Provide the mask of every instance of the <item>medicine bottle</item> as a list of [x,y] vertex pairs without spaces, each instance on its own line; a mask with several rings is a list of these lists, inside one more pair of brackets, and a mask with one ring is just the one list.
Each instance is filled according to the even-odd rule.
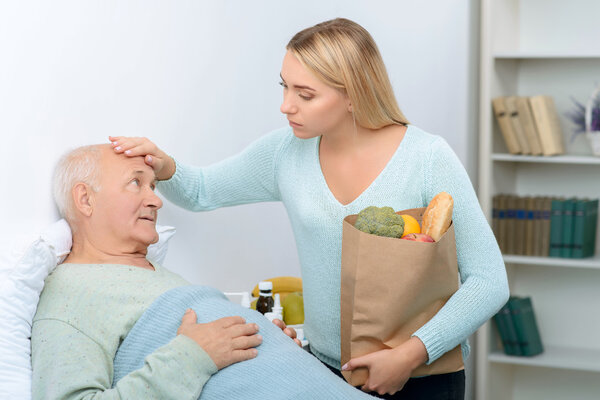
[[280,299],[280,295],[281,294],[277,293],[274,296],[274,305],[272,311],[277,319],[279,319],[283,321],[283,308],[281,305]]
[[272,322],[274,319],[278,319],[282,321],[283,321],[283,307],[281,306],[280,299],[280,295],[281,294],[277,293],[274,296],[274,306],[272,307],[272,311],[270,312],[265,313],[264,316]]
[[269,281],[260,281],[259,284],[259,296],[257,300],[256,309],[260,313],[264,314],[272,311],[274,305],[274,301],[272,293],[273,283]]

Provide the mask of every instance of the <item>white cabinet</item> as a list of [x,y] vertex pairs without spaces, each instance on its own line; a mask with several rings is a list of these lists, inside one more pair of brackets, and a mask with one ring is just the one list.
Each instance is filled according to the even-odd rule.
[[[591,150],[584,134],[571,141],[572,126],[563,113],[573,107],[572,97],[584,104],[596,84],[600,84],[600,0],[482,0],[481,25],[480,114],[479,195],[482,207],[491,222],[493,195],[501,193],[528,196],[553,196],[600,197],[600,158],[591,156]],[[531,357],[511,357],[503,354],[495,327],[490,321],[477,332],[476,385],[476,400],[600,399],[600,233],[597,239],[595,257],[582,260],[504,255],[512,294],[531,296],[545,351],[542,355]],[[497,96],[515,95],[528,96],[540,94],[550,95],[554,98],[565,137],[566,155],[551,157],[509,155],[492,113],[491,99]]]

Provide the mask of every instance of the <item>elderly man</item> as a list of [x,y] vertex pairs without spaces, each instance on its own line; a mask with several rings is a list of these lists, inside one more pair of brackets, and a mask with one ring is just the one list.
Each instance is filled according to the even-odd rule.
[[[55,198],[61,212],[69,223],[73,232],[72,252],[47,280],[34,321],[32,334],[33,386],[34,398],[78,398],[84,395],[101,392],[109,394],[112,382],[112,362],[118,347],[136,321],[153,300],[168,289],[189,284],[184,279],[146,260],[147,247],[158,240],[155,224],[158,210],[163,203],[154,192],[155,177],[151,168],[144,165],[143,158],[128,159],[114,155],[109,146],[97,145],[77,149],[64,157],[56,169],[55,180]],[[121,381],[114,391],[123,394],[161,393],[166,385],[172,392],[198,391],[215,371],[230,364],[255,357],[261,340],[256,324],[248,324],[240,317],[229,317],[207,324],[196,324],[194,311],[184,315],[177,338],[147,358],[147,365]]]
[[[32,335],[33,397],[37,399],[135,399],[158,398],[195,399],[201,394],[209,398],[245,398],[254,394],[253,389],[266,383],[257,381],[256,376],[285,383],[283,390],[297,398],[312,398],[331,390],[330,398],[369,397],[341,381],[287,338],[256,312],[240,308],[232,310],[256,319],[249,324],[241,317],[231,315],[202,323],[196,323],[205,310],[177,309],[175,331],[168,341],[142,355],[143,363],[134,369],[125,361],[118,365],[120,347],[128,343],[134,332],[143,342],[155,340],[161,328],[156,321],[146,318],[147,310],[171,292],[191,286],[179,276],[146,259],[147,247],[158,240],[155,224],[161,200],[154,192],[156,177],[141,157],[130,158],[115,154],[108,144],[78,148],[63,157],[55,170],[54,195],[60,211],[70,224],[73,234],[73,247],[67,259],[47,278],[33,323]],[[270,375],[291,375],[304,370],[304,384],[286,380],[286,376],[263,376],[269,367]],[[210,387],[207,383],[214,373],[224,381]],[[250,359],[247,369],[236,369],[233,364]],[[238,307],[216,301],[216,308]],[[259,326],[266,336],[264,346],[258,333]],[[224,389],[230,385],[236,393],[224,395]],[[274,393],[275,398],[288,397],[283,393]],[[231,365],[222,376],[217,371]],[[139,340],[130,347],[140,349]],[[286,329],[287,334],[293,337],[295,333]],[[261,344],[261,353],[255,348]]]

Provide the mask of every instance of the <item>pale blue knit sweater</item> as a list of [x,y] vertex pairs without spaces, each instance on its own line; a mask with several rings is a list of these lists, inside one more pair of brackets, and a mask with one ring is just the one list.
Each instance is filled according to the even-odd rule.
[[[311,400],[316,399],[339,400],[367,400],[375,398],[351,386],[334,374],[313,356],[299,347],[276,326],[256,311],[245,308],[228,300],[222,292],[206,286],[184,286],[169,290],[154,301],[137,321],[120,346],[114,358],[114,383],[118,385],[121,379],[125,380],[143,371],[149,360],[178,338],[176,334],[183,314],[188,307],[195,310],[199,323],[205,323],[229,316],[241,316],[248,322],[257,323],[263,341],[257,348],[258,354],[255,358],[230,365],[213,374],[206,383],[193,380],[198,390],[194,398],[201,400],[269,399],[286,400]],[[134,399],[160,398],[167,399],[166,394],[150,393],[141,393]],[[174,385],[167,398],[184,399],[185,392],[178,392],[179,387]],[[185,369],[179,368],[180,373],[188,373]]]
[[319,138],[297,139],[289,127],[277,130],[257,140],[240,154],[207,167],[191,167],[176,163],[176,173],[171,179],[158,183],[159,191],[176,204],[194,211],[205,211],[227,206],[266,201],[282,201],[287,210],[295,236],[302,271],[305,311],[304,331],[310,343],[312,352],[329,365],[340,369],[340,286],[342,223],[344,217],[358,212],[368,206],[390,206],[397,210],[426,206],[437,193],[445,190],[454,197],[454,222],[461,287],[429,322],[414,333],[426,346],[430,363],[461,343],[464,359],[470,354],[467,339],[507,301],[509,293],[505,267],[497,243],[480,207],[468,175],[454,152],[442,138],[425,132],[411,125],[395,153],[383,171],[361,195],[349,204],[343,206],[329,190],[320,167],[319,156]]

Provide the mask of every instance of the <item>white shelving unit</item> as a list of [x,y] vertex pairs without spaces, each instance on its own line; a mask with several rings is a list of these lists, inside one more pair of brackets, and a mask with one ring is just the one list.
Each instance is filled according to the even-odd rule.
[[600,357],[600,351],[583,348],[559,346],[546,346],[546,352],[536,357],[519,357],[506,355],[502,352],[494,352],[489,354],[488,360],[493,363],[530,366],[549,368],[565,369],[596,372],[600,372],[600,366],[598,363],[598,357]]
[[[480,128],[479,181],[479,196],[482,207],[491,222],[493,196],[500,193],[524,195],[600,197],[600,157],[593,157],[586,138],[581,134],[571,141],[572,126],[563,114],[573,107],[572,97],[584,104],[595,85],[600,83],[600,0],[483,0],[481,10]],[[512,295],[531,295],[545,353],[534,357],[517,357],[504,355],[494,324],[488,323],[477,332],[476,383],[475,398],[479,400],[600,399],[600,234],[594,258],[572,259],[504,255]],[[539,94],[553,95],[558,110],[565,138],[566,155],[550,157],[526,156],[508,154],[492,112],[491,98],[504,95],[530,96]]]
[[514,255],[504,255],[504,261],[508,264],[531,265],[566,268],[587,268],[600,270],[600,255],[595,255],[594,257],[583,259],[570,259],[550,257],[537,257]]

